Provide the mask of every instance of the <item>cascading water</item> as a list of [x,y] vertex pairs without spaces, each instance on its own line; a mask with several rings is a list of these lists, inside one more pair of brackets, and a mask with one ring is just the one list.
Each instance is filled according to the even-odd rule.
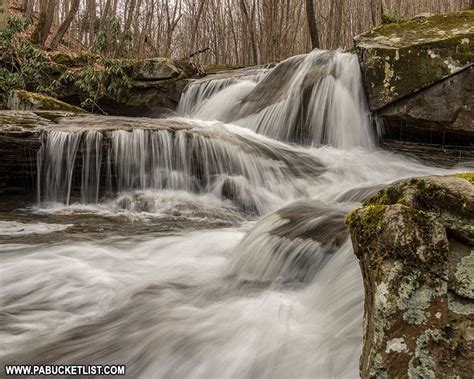
[[[211,193],[220,198],[234,202],[236,207],[258,214],[268,213],[277,204],[303,196],[316,181],[324,169],[315,157],[266,138],[250,135],[244,131],[217,123],[195,125],[183,122],[182,128],[171,130],[137,128],[133,130],[95,131],[80,130],[72,131],[48,131],[45,135],[45,143],[38,155],[39,202],[50,201],[69,203],[76,186],[82,203],[98,202],[100,189],[109,187],[109,192],[122,193],[137,190],[170,190],[197,193]],[[80,178],[75,178],[77,172],[81,172]]]
[[263,69],[252,76],[234,77],[194,83],[190,85],[184,94],[179,110],[186,115],[206,120],[217,119],[246,127],[275,139],[313,145],[330,145],[341,148],[347,148],[355,146],[374,147],[370,129],[369,113],[361,83],[361,77],[357,57],[353,54],[316,50],[309,54],[293,57],[281,63],[271,70]]
[[441,169],[427,166],[375,149],[355,55],[316,50],[308,55],[293,57],[276,66],[199,80],[189,86],[178,108],[183,118],[160,120],[84,116],[57,121],[57,126],[43,129],[43,144],[38,153],[38,204],[20,212],[22,218],[0,222],[0,235],[8,242],[0,246],[0,298],[0,361],[13,363],[126,364],[128,378],[217,378],[358,377],[358,361],[362,346],[363,289],[361,276],[344,223],[344,215],[384,184],[403,177],[446,172]]

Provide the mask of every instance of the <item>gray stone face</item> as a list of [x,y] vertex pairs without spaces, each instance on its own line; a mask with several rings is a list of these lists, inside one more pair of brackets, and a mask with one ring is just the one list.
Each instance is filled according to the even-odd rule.
[[132,77],[136,80],[164,80],[174,78],[181,75],[182,73],[174,64],[174,63],[171,59],[163,58],[154,58],[150,59],[139,61],[134,65]]
[[474,69],[474,11],[467,11],[452,14],[421,17],[395,24],[384,25],[355,38],[355,43],[370,109],[384,122],[386,138],[439,144],[468,145],[474,144],[474,113],[473,109]]
[[355,253],[358,257],[364,280],[365,298],[364,347],[361,359],[361,377],[400,377],[419,378],[450,377],[469,378],[472,374],[474,332],[474,201],[474,172],[457,176],[417,178],[395,183],[372,197],[359,209],[347,217]]
[[397,135],[405,133],[413,135],[420,135],[426,142],[462,144],[470,140],[474,143],[474,67],[469,68],[416,93],[409,97],[388,105],[377,113],[384,121],[385,130],[388,135]]
[[474,61],[474,10],[450,14],[417,18],[396,24],[384,25],[355,38],[355,44],[360,63],[369,103],[371,110],[378,110],[392,103],[456,73],[472,65]]

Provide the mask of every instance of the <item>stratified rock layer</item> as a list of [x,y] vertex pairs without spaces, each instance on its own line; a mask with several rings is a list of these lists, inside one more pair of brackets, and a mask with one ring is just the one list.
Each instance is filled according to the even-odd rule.
[[474,325],[474,172],[464,175],[444,177],[430,177],[400,181],[381,191],[366,202],[363,207],[350,214],[347,219],[350,228],[355,253],[359,260],[364,279],[365,299],[364,347],[361,359],[361,377],[410,377],[415,378],[454,377],[469,378],[472,374]]

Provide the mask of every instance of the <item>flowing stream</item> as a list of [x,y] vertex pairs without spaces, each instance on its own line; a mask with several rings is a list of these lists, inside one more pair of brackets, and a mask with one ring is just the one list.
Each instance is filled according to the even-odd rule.
[[356,378],[362,345],[363,289],[362,278],[344,222],[345,215],[384,184],[409,176],[447,173],[445,169],[430,167],[378,149],[363,91],[356,56],[338,52],[315,51],[307,55],[293,57],[273,67],[238,71],[190,83],[180,102],[178,114],[166,120],[89,116],[75,117],[43,133],[43,144],[38,153],[37,202],[4,214],[0,225],[0,363],[126,364],[129,378]]

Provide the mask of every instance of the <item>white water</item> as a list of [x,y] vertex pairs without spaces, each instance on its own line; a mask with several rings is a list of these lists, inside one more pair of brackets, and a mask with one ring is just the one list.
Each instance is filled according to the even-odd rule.
[[356,146],[373,147],[374,145],[370,129],[369,112],[361,84],[361,76],[356,55],[344,53],[315,50],[309,54],[293,57],[281,63],[272,70],[264,69],[253,77],[243,76],[238,81],[234,78],[217,80],[202,84],[200,82],[190,85],[184,94],[179,110],[183,113],[196,118],[207,120],[217,119],[246,127],[275,139],[313,145],[330,145],[340,148],[348,148]]
[[[40,224],[42,233],[50,232],[51,240],[15,239],[20,223],[0,223],[0,233],[14,238],[0,246],[0,341],[0,362],[31,363],[126,363],[129,378],[358,378],[358,362],[362,344],[363,284],[344,223],[344,215],[380,186],[399,178],[445,172],[375,149],[354,56],[346,54],[317,52],[291,59],[276,68],[218,83],[214,81],[191,84],[179,108],[188,118],[172,120],[180,127],[153,127],[154,120],[113,120],[119,130],[84,128],[83,123],[106,124],[108,119],[96,117],[83,120],[80,128],[48,131],[38,159],[38,203],[27,211],[27,216],[55,223],[49,230]],[[308,103],[302,108],[303,90],[310,94]],[[146,225],[138,235],[128,232],[139,225]],[[121,125],[136,123],[136,130],[120,129]],[[303,109],[306,117],[298,119],[294,109]],[[274,141],[300,142],[306,146]],[[312,78],[314,85],[302,84]],[[262,90],[271,92],[261,98]]]

